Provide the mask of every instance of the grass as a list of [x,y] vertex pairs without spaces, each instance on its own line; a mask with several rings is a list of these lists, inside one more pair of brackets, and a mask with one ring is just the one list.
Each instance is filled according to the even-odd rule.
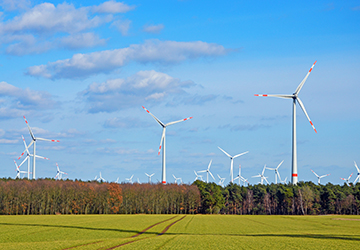
[[332,249],[357,248],[360,243],[360,216],[242,216],[220,215],[162,215],[47,215],[45,216],[0,216],[0,249],[117,249],[162,249],[261,249],[265,248],[288,249]]

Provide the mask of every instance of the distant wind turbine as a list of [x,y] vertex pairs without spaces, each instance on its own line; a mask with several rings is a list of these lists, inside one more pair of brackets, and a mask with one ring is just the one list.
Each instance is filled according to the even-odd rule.
[[102,176],[100,171],[99,175],[100,173],[99,178],[96,179],[96,176],[95,178],[99,183],[101,181],[106,182],[106,181]]
[[357,176],[353,183],[354,187],[356,184],[360,179],[360,170],[357,165],[355,161],[354,160],[354,164],[357,170]]
[[32,174],[33,174],[32,178],[34,179],[36,178],[35,175],[36,157],[36,141],[46,141],[55,142],[59,142],[59,140],[55,140],[47,139],[36,137],[35,136],[32,131],[25,117],[24,115],[24,117],[25,121],[27,125],[29,132],[32,138],[32,142],[27,146],[25,150],[20,156],[18,159],[19,159],[23,156],[25,152],[28,152],[28,148],[32,145],[33,145],[33,157],[34,155],[33,160],[33,170]]
[[154,173],[150,175],[146,173],[145,173],[148,177],[148,183],[151,183],[151,178],[154,174]]
[[266,168],[269,170],[274,170],[275,172],[275,184],[277,184],[277,178],[278,176],[280,183],[281,181],[280,172],[279,174],[278,170],[280,166],[281,166],[284,161],[284,160],[281,162],[280,163],[276,168]]
[[126,178],[127,181],[129,181],[129,183],[133,184],[133,183],[132,179],[134,175],[133,174],[130,178]]
[[329,174],[328,174],[320,176],[316,174],[313,170],[311,170],[318,179],[318,183],[320,186],[320,179],[324,177],[331,175]]
[[223,178],[219,176],[221,175],[217,174],[218,178],[220,179],[218,184],[223,187],[224,187],[224,182],[226,178],[225,177]]
[[267,179],[269,177],[265,177],[264,174],[266,168],[266,164],[263,169],[262,173],[255,176],[252,176],[253,178],[260,177],[261,179],[260,183],[263,184],[264,179],[267,183],[268,185],[269,183]]
[[214,180],[215,180],[215,179],[211,172],[210,173],[210,169],[212,161],[212,159],[209,164],[207,169],[206,170],[198,171],[198,173],[206,172],[207,176],[206,180],[208,181],[206,181],[208,184],[209,181],[209,177],[208,179],[209,173]]
[[[181,178],[177,178],[173,173],[172,177],[173,176],[175,180],[175,184],[182,184],[182,179]],[[177,182],[180,181],[180,183]]]
[[275,97],[288,99],[292,99],[293,101],[293,107],[292,138],[292,184],[296,185],[298,182],[298,177],[297,158],[297,152],[296,131],[296,102],[298,102],[301,108],[305,114],[311,125],[316,133],[318,133],[317,132],[313,124],[308,115],[302,102],[298,96],[298,95],[309,75],[316,63],[316,60],[305,77],[301,82],[295,91],[292,95],[281,95],[255,94],[255,96],[271,97]]
[[340,179],[345,181],[346,182],[348,186],[350,186],[350,182],[349,181],[351,177],[353,174],[352,172],[351,174],[347,179],[343,178],[340,178]]
[[234,178],[234,182],[237,178],[239,181],[239,186],[241,185],[241,181],[243,181],[243,186],[245,186],[245,182],[249,183],[248,182],[247,179],[244,178],[241,174],[241,166],[239,163],[239,174]]
[[148,113],[162,126],[163,130],[162,134],[159,148],[158,155],[160,155],[161,147],[162,149],[162,183],[165,184],[166,184],[166,157],[165,143],[166,127],[180,122],[188,120],[193,118],[194,117],[189,117],[181,120],[170,122],[166,124],[163,123],[148,110],[143,106],[141,107]]
[[194,172],[196,176],[194,181],[199,180],[203,181],[202,175],[198,175],[198,174],[194,169]]
[[15,178],[19,178],[20,180],[21,176],[21,173],[25,174],[29,174],[28,173],[27,171],[21,171],[20,168],[21,165],[18,166],[15,160],[14,161],[16,168],[16,173],[17,173]]
[[57,169],[57,173],[55,177],[55,179],[61,180],[62,179],[62,175],[65,174],[66,175],[68,174],[62,171],[60,171],[58,164],[59,163],[56,163]]
[[240,154],[233,156],[232,156],[222,149],[223,148],[218,147],[220,150],[230,158],[230,180],[232,184],[233,180],[233,160],[236,158],[249,152],[249,151],[244,152]]

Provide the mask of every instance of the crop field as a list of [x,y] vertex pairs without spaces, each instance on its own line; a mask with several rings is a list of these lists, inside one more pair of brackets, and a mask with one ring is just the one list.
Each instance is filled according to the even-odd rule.
[[360,242],[360,216],[284,216],[192,215],[141,215],[52,215],[16,216],[0,216],[0,249],[144,249],[270,249],[343,249],[347,248],[358,249]]

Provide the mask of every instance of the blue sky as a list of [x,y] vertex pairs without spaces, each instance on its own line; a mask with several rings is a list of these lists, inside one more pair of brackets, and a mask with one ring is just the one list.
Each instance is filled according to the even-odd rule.
[[[347,178],[355,170],[354,161],[360,163],[359,148],[360,102],[358,96],[360,73],[360,1],[298,1],[285,3],[281,1],[181,1],[55,1],[1,0],[0,5],[0,70],[0,139],[0,177],[16,177],[14,161],[24,149],[21,134],[29,144],[31,139],[22,116],[26,117],[36,136],[51,139],[59,139],[59,143],[41,142],[37,143],[37,153],[51,160],[37,160],[37,177],[55,177],[57,164],[73,179],[91,180],[101,171],[104,178],[110,181],[122,181],[134,174],[134,180],[147,181],[146,173],[154,173],[153,180],[161,180],[161,156],[157,155],[162,129],[140,106],[145,106],[164,123],[192,116],[193,119],[167,127],[167,182],[173,182],[172,173],[187,183],[194,181],[194,170],[204,170],[213,159],[211,173],[226,178],[225,183],[229,182],[229,159],[217,147],[222,148],[233,156],[248,150],[249,153],[234,160],[234,177],[240,163],[243,174],[253,185],[260,180],[250,177],[261,172],[264,165],[275,167],[284,160],[279,170],[283,179],[291,175],[291,100],[254,97],[258,93],[279,94],[292,94],[313,63],[318,61],[299,95],[318,132],[314,133],[301,109],[297,109],[298,168],[299,180],[317,181],[310,168],[320,175],[331,173],[322,182],[342,183],[340,177]],[[274,172],[266,171],[269,181],[274,181]]]

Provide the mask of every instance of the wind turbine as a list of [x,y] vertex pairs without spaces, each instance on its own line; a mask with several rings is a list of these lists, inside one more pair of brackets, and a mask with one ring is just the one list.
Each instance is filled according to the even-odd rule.
[[220,179],[218,184],[222,186],[223,188],[224,186],[224,182],[226,178],[225,177],[223,178],[218,175],[220,174],[217,174],[218,178]]
[[62,179],[62,175],[65,174],[66,175],[68,174],[62,171],[60,171],[58,164],[59,163],[56,163],[57,169],[57,173],[55,177],[55,179],[61,180]]
[[133,183],[132,179],[134,175],[133,175],[129,178],[125,178],[128,182],[129,180],[129,183],[133,184]]
[[96,176],[95,178],[99,183],[101,181],[106,182],[106,181],[102,176],[100,171],[99,175],[100,173],[99,178],[96,179]]
[[210,169],[212,161],[212,159],[209,164],[207,169],[206,170],[198,171],[198,173],[206,172],[207,176],[207,182],[208,184],[208,179],[209,173],[214,180],[215,180],[215,179],[211,172],[210,173]]
[[115,182],[115,183],[119,183],[119,176],[116,181]]
[[348,184],[346,185],[350,186],[350,182],[349,181],[351,177],[353,174],[352,172],[351,174],[347,179],[343,178],[339,178],[343,180]]
[[18,166],[15,160],[14,161],[16,168],[16,170],[17,174],[15,178],[19,178],[20,180],[21,176],[21,173],[25,174],[29,172],[25,171],[21,171],[20,168],[21,165]]
[[166,156],[165,143],[166,139],[165,137],[166,127],[180,122],[188,120],[193,118],[194,117],[189,117],[181,120],[170,122],[166,124],[163,123],[157,118],[148,110],[143,106],[141,107],[148,113],[163,127],[163,131],[162,134],[159,148],[158,155],[160,155],[161,147],[162,149],[162,183],[165,184],[166,184]]
[[292,95],[281,95],[255,94],[255,96],[271,97],[275,97],[288,99],[292,99],[293,101],[293,107],[292,128],[292,184],[296,185],[298,182],[297,155],[297,151],[296,132],[296,100],[299,104],[299,105],[305,114],[311,125],[316,133],[318,133],[317,132],[313,124],[308,115],[302,102],[298,96],[299,93],[308,77],[316,63],[316,60],[305,77],[301,82],[295,91]]
[[150,175],[146,173],[145,173],[148,177],[148,183],[151,183],[151,178],[154,174],[154,173]]
[[202,175],[198,175],[198,174],[194,169],[194,172],[196,176],[194,181],[202,179],[200,180],[203,181]]
[[235,177],[233,181],[235,181],[237,178],[239,181],[239,187],[241,185],[241,181],[243,181],[244,182],[244,186],[245,186],[245,182],[249,182],[246,180],[248,179],[246,179],[242,176],[241,175],[241,166],[239,163],[239,174]]
[[277,184],[277,177],[278,177],[280,182],[281,182],[281,178],[279,173],[278,170],[281,165],[284,161],[284,160],[275,168],[266,168],[269,170],[274,170],[275,172],[275,184]]
[[354,182],[353,183],[354,187],[355,186],[357,181],[359,181],[360,177],[360,170],[357,165],[355,161],[354,160],[354,164],[356,168],[358,173],[357,172],[357,176]]
[[140,184],[142,183],[140,181],[138,177],[137,179],[137,183]]
[[179,179],[181,185],[182,183],[182,179],[181,178],[177,178],[173,173],[172,177],[173,176],[175,180],[175,184],[180,184],[177,182]]
[[28,148],[32,145],[33,145],[33,174],[32,178],[35,179],[35,172],[36,160],[35,160],[37,156],[36,155],[36,141],[46,141],[55,142],[59,142],[59,140],[46,139],[37,137],[36,138],[32,131],[25,117],[24,115],[24,117],[25,121],[27,125],[29,132],[32,138],[32,142],[28,145],[24,151],[20,156],[18,159],[19,159],[23,156],[25,152],[28,152]]
[[320,186],[320,179],[324,177],[331,175],[329,174],[328,174],[320,176],[316,174],[313,170],[311,170],[318,179],[318,183]]
[[[25,140],[23,136],[22,137],[25,148],[25,149],[24,153],[17,159],[20,159],[25,152],[27,153],[26,157],[24,159],[19,166],[19,167],[24,164],[26,160],[28,163],[28,179],[30,179],[30,157],[33,157],[33,155],[29,153],[28,147]],[[49,158],[44,157],[36,155],[35,157],[42,159],[50,160],[49,159]]]
[[219,147],[218,147],[221,151],[225,153],[230,159],[230,180],[232,184],[233,180],[233,160],[236,158],[249,152],[249,151],[244,152],[240,154],[233,156],[232,156],[225,151]]
[[269,185],[269,183],[267,179],[269,177],[265,177],[264,174],[266,168],[266,164],[263,169],[262,174],[256,175],[257,176],[252,176],[253,178],[260,177],[261,178],[261,182],[259,183],[263,184],[263,180],[265,179],[265,180]]

